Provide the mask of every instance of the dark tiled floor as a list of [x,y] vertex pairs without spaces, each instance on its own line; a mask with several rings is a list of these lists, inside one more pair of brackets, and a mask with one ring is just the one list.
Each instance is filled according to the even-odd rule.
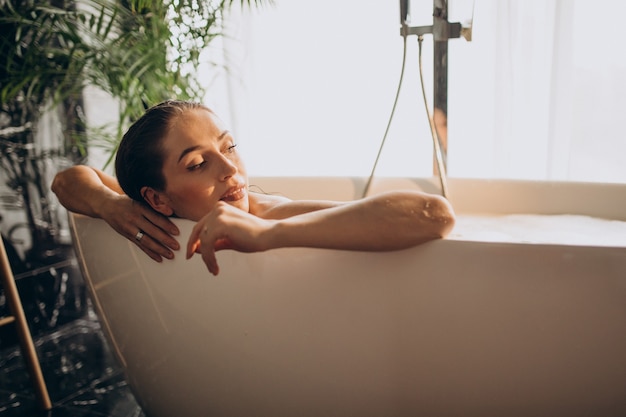
[[[0,335],[0,417],[104,417],[145,417],[132,394],[121,370],[112,356],[98,322],[85,295],[82,278],[74,265],[58,268],[51,273],[48,269],[38,275],[17,277],[17,283],[48,389],[53,406],[52,410],[44,412],[39,410],[28,374],[15,335],[13,325],[4,326]],[[0,292],[0,315],[6,314],[3,297]]]

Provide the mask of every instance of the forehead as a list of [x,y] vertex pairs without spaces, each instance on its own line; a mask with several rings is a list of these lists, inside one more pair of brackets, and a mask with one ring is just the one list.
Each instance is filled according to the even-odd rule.
[[170,127],[168,137],[178,138],[197,137],[200,133],[204,133],[205,136],[210,136],[217,132],[221,132],[224,128],[223,124],[217,116],[211,112],[202,108],[186,110],[174,119]]
[[199,145],[208,141],[216,140],[225,128],[224,124],[216,115],[205,109],[194,109],[183,112],[173,120],[163,141],[163,148],[167,153],[194,145]]
[[208,110],[199,108],[186,111],[175,118],[172,122],[161,144],[162,153],[164,157],[164,163],[163,167],[166,171],[170,168],[177,166],[183,156],[190,153],[195,150],[200,151],[217,143],[221,134],[225,129],[224,125],[218,117]]

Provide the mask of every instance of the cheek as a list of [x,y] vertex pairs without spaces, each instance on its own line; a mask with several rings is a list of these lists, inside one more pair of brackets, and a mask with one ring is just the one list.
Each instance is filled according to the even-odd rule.
[[197,221],[209,212],[216,203],[212,197],[198,193],[190,192],[190,194],[183,195],[175,197],[172,201],[173,203],[173,209],[176,215],[193,221]]
[[215,203],[217,199],[215,196],[215,187],[209,187],[205,184],[198,183],[191,181],[186,181],[177,184],[169,189],[168,193],[173,202],[180,208],[189,209],[193,207],[201,207],[206,210],[210,209],[210,205]]

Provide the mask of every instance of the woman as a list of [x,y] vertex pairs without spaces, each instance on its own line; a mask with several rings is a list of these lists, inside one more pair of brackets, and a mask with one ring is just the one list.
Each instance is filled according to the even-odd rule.
[[446,200],[438,196],[412,191],[394,191],[351,202],[311,201],[292,201],[287,198],[250,192],[245,168],[237,152],[233,137],[220,120],[211,110],[197,103],[169,100],[151,108],[124,134],[116,158],[117,180],[95,169],[78,165],[56,175],[52,187],[61,203],[71,211],[103,219],[157,261],[174,256],[172,250],[179,250],[178,242],[171,236],[179,234],[176,226],[166,218],[172,216],[186,218],[197,222],[187,243],[187,259],[198,251],[212,274],[219,272],[214,252],[224,249],[253,252],[282,247],[306,247],[374,251],[397,250],[446,236],[454,226],[454,212]]

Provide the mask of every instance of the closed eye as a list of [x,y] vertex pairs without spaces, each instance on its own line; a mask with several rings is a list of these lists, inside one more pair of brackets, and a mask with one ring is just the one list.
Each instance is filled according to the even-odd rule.
[[233,144],[229,146],[226,149],[226,153],[231,153],[235,152],[235,148],[237,147],[237,144]]
[[206,161],[202,161],[201,163],[192,165],[188,167],[187,168],[188,171],[195,171],[203,167],[208,162]]

